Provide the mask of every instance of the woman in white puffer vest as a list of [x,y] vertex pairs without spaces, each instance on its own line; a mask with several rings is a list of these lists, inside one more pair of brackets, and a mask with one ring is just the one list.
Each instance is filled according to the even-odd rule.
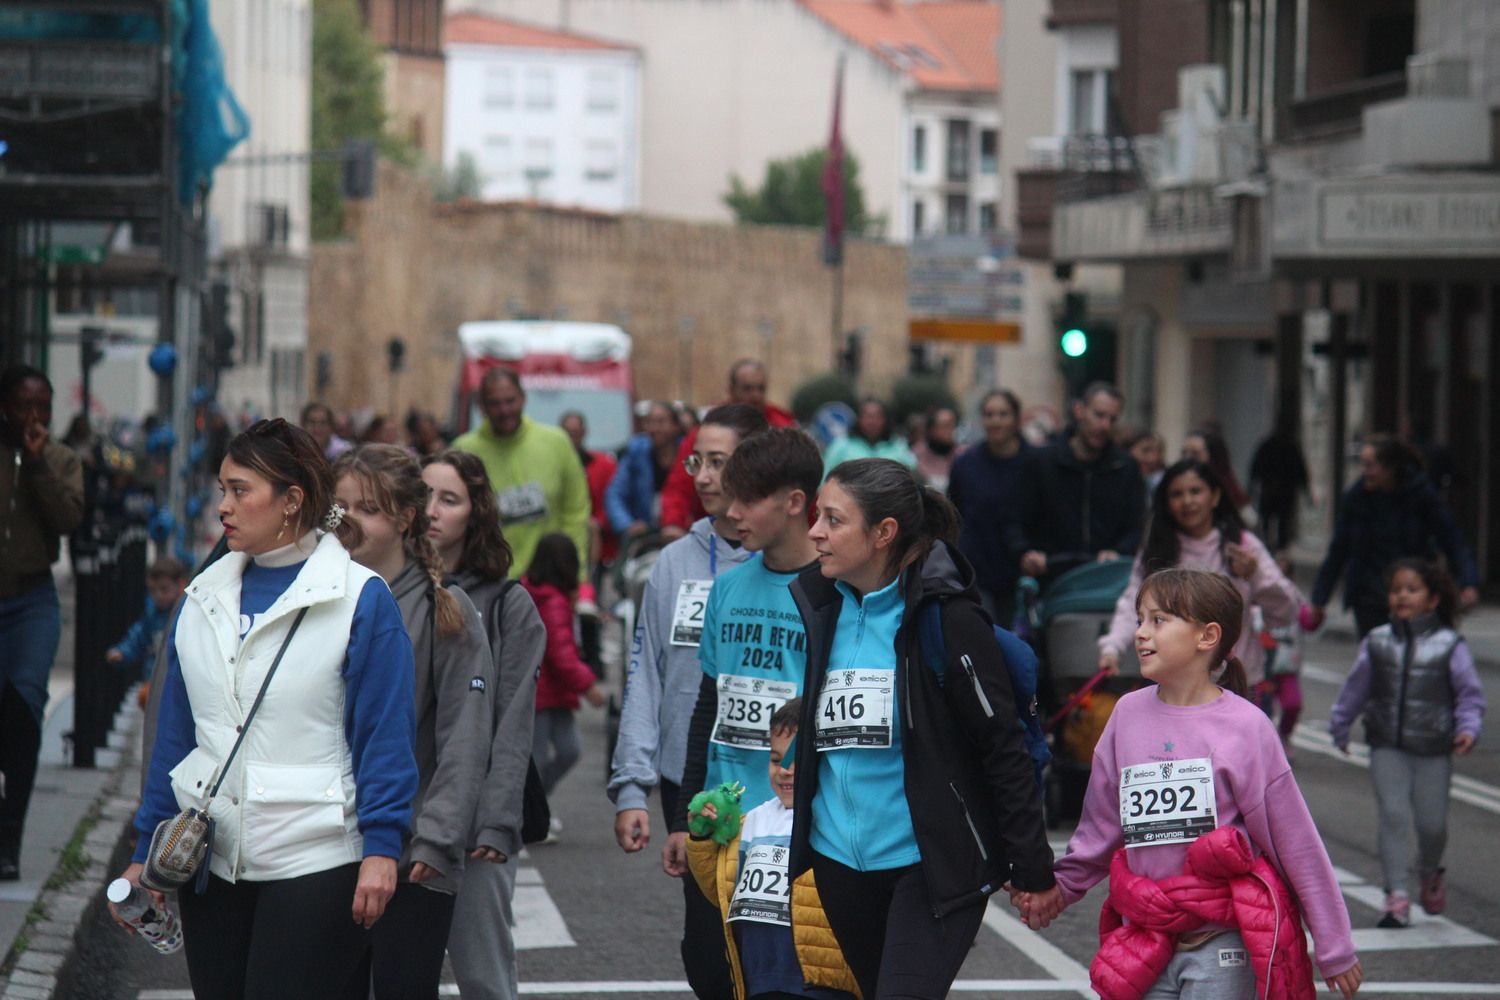
[[[355,544],[359,529],[334,505],[331,470],[309,434],[279,419],[259,422],[232,440],[218,475],[223,495],[218,510],[230,551],[191,583],[168,645],[169,660],[143,803],[136,817],[138,848],[123,876],[136,883],[157,823],[184,808],[207,808],[217,824],[206,889],[200,896],[187,886],[179,894],[189,974],[195,996],[217,1000],[316,1000],[354,973],[367,947],[370,927],[380,918],[396,887],[396,871],[417,790],[412,648],[391,592],[380,576],[351,560],[344,541]],[[216,797],[205,801],[273,662],[302,610],[306,610]]]

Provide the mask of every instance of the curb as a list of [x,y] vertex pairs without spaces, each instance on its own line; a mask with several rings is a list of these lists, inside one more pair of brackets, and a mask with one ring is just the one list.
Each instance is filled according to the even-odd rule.
[[133,689],[116,715],[110,743],[120,754],[92,805],[72,833],[33,908],[29,919],[0,966],[10,971],[0,975],[0,1000],[52,1000],[63,995],[79,946],[79,930],[90,923],[104,902],[103,888],[116,873],[111,867],[117,846],[136,813],[140,762],[138,753],[145,714],[137,707]]

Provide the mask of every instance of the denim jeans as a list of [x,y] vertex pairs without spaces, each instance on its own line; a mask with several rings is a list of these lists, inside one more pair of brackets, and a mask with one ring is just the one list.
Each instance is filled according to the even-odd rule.
[[55,584],[49,581],[15,597],[0,598],[0,649],[6,653],[0,657],[0,694],[5,686],[13,687],[22,698],[40,727],[48,695],[48,680],[59,644],[61,627],[59,602]]

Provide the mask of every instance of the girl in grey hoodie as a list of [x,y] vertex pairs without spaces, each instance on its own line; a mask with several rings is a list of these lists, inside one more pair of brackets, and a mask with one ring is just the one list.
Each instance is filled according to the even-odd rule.
[[336,496],[364,532],[364,541],[351,553],[357,561],[381,575],[391,587],[413,645],[415,668],[416,750],[420,785],[413,805],[413,828],[398,867],[402,879],[382,920],[373,928],[366,963],[370,975],[356,975],[348,988],[348,1000],[374,998],[436,997],[447,939],[466,858],[472,846],[473,823],[490,754],[494,666],[485,629],[473,605],[462,591],[442,586],[443,567],[428,537],[427,486],[414,459],[397,446],[367,445],[339,457],[334,466]]
[[443,563],[449,585],[462,588],[478,608],[487,631],[497,674],[492,700],[494,722],[488,773],[481,791],[471,858],[488,862],[468,865],[449,934],[448,952],[457,984],[465,1000],[515,1000],[518,993],[513,904],[521,840],[523,790],[531,755],[536,679],[547,639],[544,625],[527,591],[509,576],[513,556],[500,527],[495,497],[482,461],[473,454],[450,450],[423,460],[422,476],[429,488],[427,534]]

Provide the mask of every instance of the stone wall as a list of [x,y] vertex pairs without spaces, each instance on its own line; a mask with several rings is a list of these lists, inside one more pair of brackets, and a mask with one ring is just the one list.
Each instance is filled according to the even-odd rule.
[[[784,406],[800,382],[832,367],[831,274],[819,261],[820,234],[815,230],[689,223],[644,217],[602,215],[513,203],[434,205],[424,182],[382,163],[374,200],[351,204],[347,239],[313,248],[309,318],[309,378],[319,351],[332,354],[332,381],[322,397],[337,410],[404,413],[413,405],[449,418],[460,364],[455,328],[464,321],[525,315],[617,323],[633,335],[638,397],[685,399],[708,405],[724,397],[728,367],[736,357],[758,357],[769,365],[771,398]],[[843,329],[866,328],[863,384],[881,391],[906,369],[907,358],[907,256],[903,247],[858,242],[847,246]],[[386,342],[399,335],[407,343],[406,372],[393,377],[387,370]]]

